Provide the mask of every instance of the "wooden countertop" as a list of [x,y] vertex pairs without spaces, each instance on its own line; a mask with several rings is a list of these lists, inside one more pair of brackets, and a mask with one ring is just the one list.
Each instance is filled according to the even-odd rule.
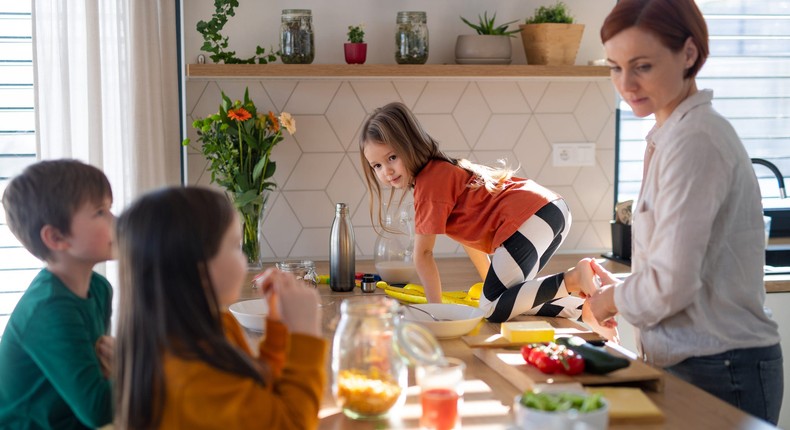
[[[701,390],[668,374],[664,374],[664,389],[660,392],[645,392],[665,414],[665,422],[658,424],[612,424],[609,429],[654,429],[709,428],[769,429],[774,427],[739,410]],[[474,355],[474,351],[461,338],[440,341],[446,355],[462,359],[467,365],[464,404],[462,411],[462,425],[466,428],[512,428],[513,420],[510,410],[515,396],[521,392],[510,381],[502,377]],[[413,370],[410,370],[410,384],[405,405],[396,417],[378,421],[355,421],[348,418],[338,409],[331,394],[331,370],[328,374],[330,379],[322,403],[320,429],[344,430],[349,429],[378,429],[382,428],[405,429],[418,428],[420,409],[418,391],[414,385]],[[449,290],[465,290],[479,278],[472,265],[464,258],[438,259],[444,286]],[[334,293],[325,285],[319,285],[324,315],[325,337],[331,341],[341,302],[344,298],[364,294],[358,288],[350,293]],[[546,273],[571,266],[578,261],[578,256],[561,256],[557,255],[546,269]],[[479,334],[499,334],[499,323],[483,322]],[[357,272],[374,272],[374,266],[372,261],[357,261]],[[317,261],[317,269],[320,274],[328,272],[328,263]],[[244,298],[255,297],[254,289],[244,288]],[[606,265],[618,264],[610,261]],[[615,267],[606,267],[614,271]]]

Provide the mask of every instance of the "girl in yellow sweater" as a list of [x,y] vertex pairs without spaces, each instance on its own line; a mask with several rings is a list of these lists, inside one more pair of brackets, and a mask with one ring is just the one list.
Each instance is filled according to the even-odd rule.
[[291,275],[269,268],[257,282],[268,299],[270,311],[266,323],[266,339],[260,343],[257,358],[253,355],[237,322],[223,309],[238,300],[246,273],[246,260],[240,248],[241,232],[238,216],[225,195],[207,189],[188,187],[163,189],[143,196],[121,215],[116,224],[120,257],[120,307],[116,359],[116,426],[121,429],[178,428],[190,429],[233,428],[305,429],[317,427],[320,401],[326,381],[325,367],[326,343],[320,336],[320,310],[316,291],[298,284]]

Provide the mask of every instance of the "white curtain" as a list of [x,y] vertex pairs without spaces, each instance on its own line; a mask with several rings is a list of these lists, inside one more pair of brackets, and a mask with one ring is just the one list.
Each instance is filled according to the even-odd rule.
[[[113,210],[118,213],[140,194],[151,189],[180,183],[180,149],[176,17],[175,0],[33,0],[34,80],[38,153],[41,159],[76,158],[102,169],[110,180],[114,198]],[[113,285],[117,285],[117,263],[111,262],[96,267]],[[113,312],[113,334],[117,312]],[[119,294],[115,294],[115,309]]]
[[124,208],[134,197],[152,188],[178,184],[180,180],[177,47],[175,0],[33,0],[35,89],[38,149],[41,159],[76,158],[102,168],[109,178],[113,189],[116,212]]

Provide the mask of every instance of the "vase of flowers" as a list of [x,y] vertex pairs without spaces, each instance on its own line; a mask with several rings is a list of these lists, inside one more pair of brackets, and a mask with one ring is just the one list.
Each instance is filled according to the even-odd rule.
[[364,41],[364,25],[356,26],[348,26],[348,43],[344,43],[344,53],[347,64],[364,64],[366,60],[367,45]]
[[[251,266],[261,268],[260,242],[263,231],[262,227],[263,213],[270,193],[277,185],[272,179],[277,164],[271,159],[271,151],[283,138],[283,128],[291,134],[295,133],[295,121],[289,113],[284,112],[277,116],[272,112],[259,113],[245,88],[244,100],[233,102],[222,92],[222,100],[218,112],[205,118],[195,120],[192,125],[197,131],[199,140],[202,144],[200,150],[210,163],[208,168],[211,173],[211,182],[223,187],[227,192],[239,214],[243,227],[243,239],[242,248]],[[189,139],[185,139],[184,145],[189,145]]]

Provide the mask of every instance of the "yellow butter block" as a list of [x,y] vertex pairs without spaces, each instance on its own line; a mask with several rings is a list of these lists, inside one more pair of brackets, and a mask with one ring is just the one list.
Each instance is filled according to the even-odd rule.
[[505,322],[501,324],[501,333],[504,338],[513,343],[532,343],[551,342],[554,340],[555,330],[548,322],[542,321],[513,321],[509,322]]

